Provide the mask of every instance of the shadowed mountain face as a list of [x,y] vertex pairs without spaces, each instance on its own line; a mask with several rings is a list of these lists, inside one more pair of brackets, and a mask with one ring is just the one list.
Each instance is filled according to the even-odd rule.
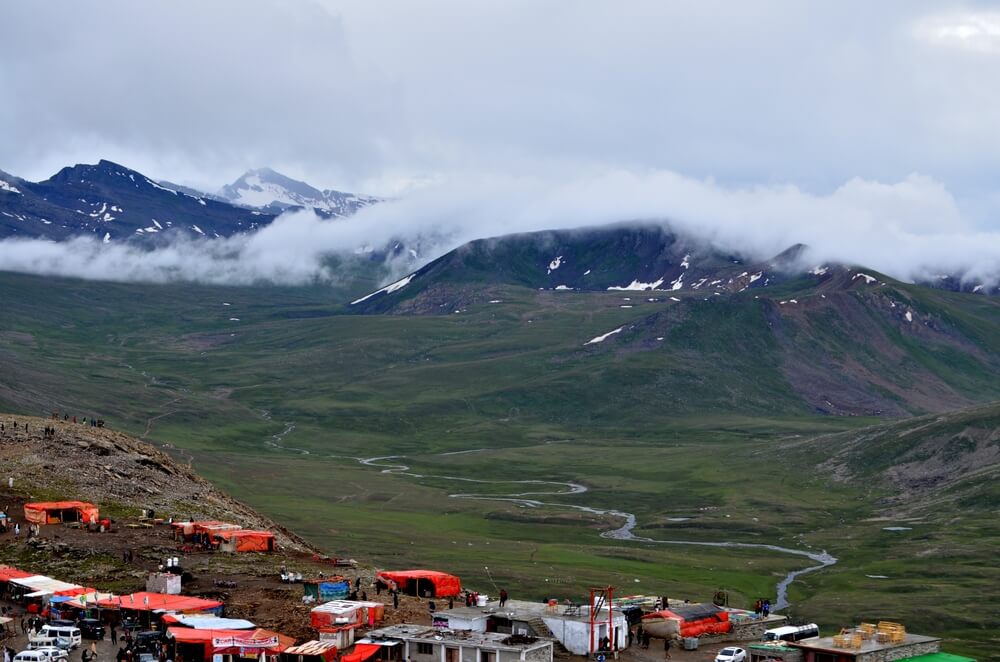
[[252,231],[273,221],[274,213],[243,208],[206,196],[197,196],[194,191],[182,192],[162,185],[138,172],[103,159],[97,165],[78,165],[64,168],[48,180],[33,183],[0,173],[0,177],[7,185],[0,184],[0,237],[46,238],[60,240],[82,235],[109,241],[143,240],[152,241],[168,233],[180,233],[195,237],[226,237],[237,233]]
[[153,179],[116,163],[102,160],[95,165],[78,165],[64,168],[48,180],[32,183],[0,171],[0,237],[46,238],[59,241],[82,235],[106,241],[136,241],[155,244],[167,236],[180,234],[192,237],[220,238],[253,231],[267,225],[281,212],[295,208],[311,208],[324,218],[346,217],[378,199],[331,190],[321,191],[268,169],[250,171],[215,195]]
[[[594,231],[536,233],[472,242],[428,264],[423,268],[346,306],[351,312],[402,315],[460,314],[476,306],[501,306],[514,288],[530,288],[555,306],[588,297],[596,307],[613,300],[623,312],[623,322],[608,327],[577,351],[624,357],[640,351],[653,358],[669,354],[668,368],[655,379],[681,399],[717,403],[731,392],[735,408],[754,402],[770,407],[789,397],[799,400],[807,410],[822,414],[903,416],[909,413],[950,409],[1000,396],[1000,306],[995,298],[956,294],[900,283],[874,271],[837,265],[797,266],[802,247],[794,247],[770,260],[758,262],[719,253],[673,236],[659,228],[610,228]],[[680,373],[699,376],[682,388]]]

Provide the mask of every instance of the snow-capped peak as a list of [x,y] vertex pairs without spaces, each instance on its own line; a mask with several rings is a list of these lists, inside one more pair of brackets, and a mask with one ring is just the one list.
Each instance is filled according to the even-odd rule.
[[269,168],[261,168],[248,171],[234,182],[222,188],[219,195],[228,201],[245,206],[278,208],[299,207],[316,209],[334,216],[346,216],[354,213],[361,208],[377,202],[376,198],[356,195],[333,190],[319,190],[304,182],[292,179]]

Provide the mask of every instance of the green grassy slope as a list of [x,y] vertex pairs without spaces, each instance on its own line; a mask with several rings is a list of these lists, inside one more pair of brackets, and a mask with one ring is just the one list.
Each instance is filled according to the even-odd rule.
[[[886,586],[914,586],[931,577],[915,556],[931,549],[957,549],[961,528],[939,530],[929,542],[908,531],[892,537],[877,524],[896,486],[879,481],[834,483],[814,467],[840,447],[792,445],[875,423],[870,410],[917,413],[1000,398],[996,374],[1000,309],[994,300],[897,284],[864,286],[849,276],[837,282],[805,280],[724,296],[614,292],[553,292],[498,285],[491,303],[471,304],[441,316],[349,315],[329,289],[158,287],[88,283],[2,274],[0,280],[4,314],[0,320],[0,406],[29,414],[57,411],[106,417],[113,425],[173,446],[211,480],[333,552],[374,559],[382,565],[432,565],[454,570],[478,587],[491,589],[484,556],[494,579],[524,596],[573,595],[594,582],[697,598],[727,587],[738,604],[769,593],[783,573],[803,566],[803,559],[784,554],[608,540],[599,533],[621,526],[621,517],[576,509],[621,510],[637,516],[636,534],[658,540],[733,541],[832,551],[842,563],[792,585],[797,610],[835,629],[856,613],[887,612],[928,629],[962,637],[967,651],[983,643],[967,624],[898,600]],[[973,599],[976,574],[942,569],[957,558],[967,565],[985,560],[986,550],[969,549],[934,566],[955,599]],[[399,454],[409,472],[386,473],[357,459]],[[588,487],[585,493],[508,496],[562,488],[511,481],[574,482]],[[906,573],[904,585],[864,577]],[[544,501],[535,506],[490,497]],[[622,327],[600,344],[587,341]]]

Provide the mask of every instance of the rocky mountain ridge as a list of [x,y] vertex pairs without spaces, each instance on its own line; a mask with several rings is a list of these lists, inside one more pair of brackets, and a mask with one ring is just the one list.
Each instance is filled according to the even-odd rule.
[[[118,509],[150,508],[165,516],[231,520],[248,529],[266,529],[274,532],[280,545],[292,550],[315,552],[309,543],[272,520],[224,493],[167,453],[149,443],[113,429],[68,421],[4,414],[0,414],[0,459],[18,489],[44,500],[79,499]],[[45,428],[55,429],[51,437],[44,434]]]

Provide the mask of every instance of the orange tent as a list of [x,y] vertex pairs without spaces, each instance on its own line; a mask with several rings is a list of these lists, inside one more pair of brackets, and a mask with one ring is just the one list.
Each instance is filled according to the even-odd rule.
[[36,573],[28,572],[20,570],[11,566],[4,565],[0,567],[0,582],[8,582],[12,579],[22,579],[28,577],[36,576]]
[[214,531],[213,537],[222,541],[220,547],[221,551],[238,552],[269,552],[274,551],[274,544],[275,538],[273,533],[266,531],[233,530]]
[[354,650],[350,653],[341,656],[341,662],[363,662],[376,654],[381,647],[381,644],[369,644],[359,643],[354,646]]
[[25,519],[29,522],[36,524],[54,524],[69,521],[69,522],[80,521],[88,523],[99,519],[99,508],[94,504],[78,501],[61,501],[59,502],[41,502],[27,503],[24,507]]
[[445,597],[458,596],[461,591],[461,585],[458,577],[443,572],[427,570],[407,570],[405,571],[384,571],[377,573],[376,580],[390,586],[394,585],[398,587],[401,592],[411,595],[437,597]]
[[118,596],[97,600],[97,606],[102,608],[121,609],[129,609],[141,611],[152,611],[156,610],[182,612],[216,612],[221,610],[223,603],[219,601],[203,599],[189,596],[144,592],[139,592],[128,595]]
[[166,632],[177,644],[200,645],[204,648],[204,660],[211,660],[214,654],[239,656],[247,652],[255,653],[264,652],[272,654],[279,654],[294,644],[294,638],[259,628],[253,631],[229,630],[194,629],[181,627],[169,627]]

